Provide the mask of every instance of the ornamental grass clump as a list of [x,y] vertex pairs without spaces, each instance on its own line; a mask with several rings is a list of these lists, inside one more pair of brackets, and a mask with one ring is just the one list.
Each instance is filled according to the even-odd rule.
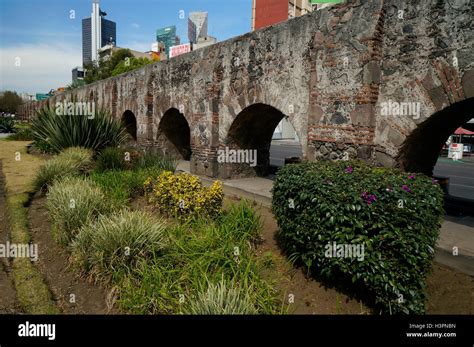
[[145,212],[124,210],[117,213],[106,216],[102,216],[96,221],[83,226],[72,245],[74,262],[80,266],[83,270],[87,271],[98,279],[111,280],[118,283],[138,262],[154,256],[158,256],[165,245],[165,224]]
[[105,195],[100,188],[91,181],[82,177],[66,177],[61,180],[57,181],[51,186],[47,195],[46,206],[52,221],[52,230],[54,239],[62,245],[67,246],[73,241],[80,228],[85,224],[96,219],[101,214],[105,214],[111,211],[110,201]]
[[93,153],[90,149],[76,147],[72,147],[66,149],[53,158],[45,162],[40,168],[34,182],[34,186],[37,191],[47,190],[48,186],[52,184],[54,180],[57,180],[63,177],[71,176],[75,176],[89,172],[92,166],[93,160],[92,161]]

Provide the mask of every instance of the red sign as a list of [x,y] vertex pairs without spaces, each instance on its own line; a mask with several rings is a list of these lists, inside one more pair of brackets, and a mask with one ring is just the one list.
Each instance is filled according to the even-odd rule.
[[179,55],[187,53],[191,51],[191,46],[188,42],[187,44],[183,44],[175,46],[171,46],[169,50],[169,54],[170,58],[175,57]]

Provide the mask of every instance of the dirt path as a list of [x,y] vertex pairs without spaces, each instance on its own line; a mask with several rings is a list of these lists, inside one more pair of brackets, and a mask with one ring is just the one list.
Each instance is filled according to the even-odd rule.
[[33,242],[38,244],[39,259],[36,265],[43,275],[62,313],[69,314],[104,314],[117,313],[113,307],[109,309],[111,298],[105,289],[88,282],[84,279],[79,277],[73,270],[68,268],[69,261],[67,252],[55,242],[52,238],[50,230],[51,226],[48,213],[45,207],[46,198],[43,197],[39,198],[34,198],[28,210],[28,216],[30,227],[30,232]]
[[[11,269],[9,259],[2,257],[0,260],[0,314],[8,314],[17,313],[19,310],[16,304],[16,294],[10,274]],[[6,216],[5,185],[4,177],[2,169],[2,162],[0,159],[0,244],[5,245],[8,238],[9,240]]]

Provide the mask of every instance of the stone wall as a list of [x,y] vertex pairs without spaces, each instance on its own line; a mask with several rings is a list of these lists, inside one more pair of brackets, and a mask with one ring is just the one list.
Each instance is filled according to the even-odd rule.
[[[282,117],[287,117],[297,132],[305,160],[361,158],[378,165],[408,167],[415,159],[413,147],[404,146],[406,138],[435,113],[456,103],[473,97],[473,49],[472,24],[473,10],[468,1],[457,0],[445,1],[438,0],[412,1],[397,0],[371,1],[354,0],[342,5],[328,8],[161,62],[69,92],[64,92],[42,102],[25,104],[21,112],[24,117],[30,118],[36,108],[65,100],[94,101],[119,119],[127,109],[137,118],[137,140],[139,145],[179,153],[160,127],[160,121],[168,110],[175,109],[187,120],[190,129],[191,171],[213,177],[231,177],[252,175],[256,172],[241,165],[217,163],[217,151],[226,147],[237,148],[257,147],[259,152],[259,173],[264,172],[273,129]],[[390,100],[420,102],[420,118],[382,115],[381,104]],[[457,66],[453,66],[453,54],[457,55]],[[454,8],[450,3],[457,3],[459,8]],[[462,121],[461,116],[451,123]]]

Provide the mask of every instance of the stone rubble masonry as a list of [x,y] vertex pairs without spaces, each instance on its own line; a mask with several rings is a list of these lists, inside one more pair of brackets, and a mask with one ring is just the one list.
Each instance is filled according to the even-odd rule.
[[[357,157],[374,164],[396,167],[406,138],[420,125],[438,111],[474,96],[473,8],[469,1],[349,0],[344,4],[327,8],[191,52],[163,62],[158,62],[136,70],[56,95],[44,101],[27,103],[21,107],[20,116],[30,118],[38,108],[64,100],[93,100],[119,120],[127,109],[136,116],[138,145],[166,149],[173,146],[159,130],[160,121],[169,108],[182,109],[191,131],[191,172],[212,177],[222,176],[229,177],[247,175],[237,166],[223,169],[217,161],[217,150],[237,140],[229,138],[229,129],[245,108],[258,104],[270,105],[288,118],[300,138],[304,158],[308,160],[352,158]],[[381,116],[380,104],[390,100],[400,102],[419,102],[422,108],[419,119],[407,116]],[[244,124],[254,137],[264,136],[264,129],[252,129],[252,120]],[[267,117],[264,113],[252,117]]]

